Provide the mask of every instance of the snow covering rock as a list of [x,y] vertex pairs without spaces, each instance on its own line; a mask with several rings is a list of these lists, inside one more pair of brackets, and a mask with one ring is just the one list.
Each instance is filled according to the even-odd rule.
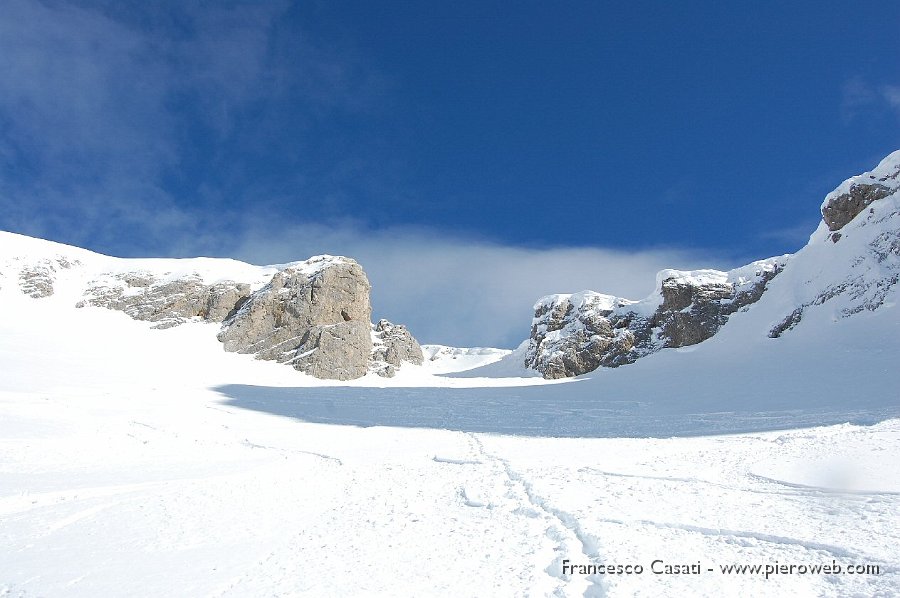
[[259,358],[290,364],[296,369],[317,377],[345,380],[361,377],[366,374],[373,347],[370,332],[371,307],[369,298],[370,284],[361,266],[352,259],[332,256],[320,256],[289,266],[276,273],[268,284],[252,294],[236,312],[226,319],[218,336],[226,350],[254,354]]
[[96,307],[120,311],[134,319],[153,323],[152,328],[165,329],[192,322],[223,323],[218,335],[225,349],[291,365],[295,369],[320,378],[346,380],[361,377],[371,371],[390,376],[404,363],[422,363],[421,347],[405,327],[384,321],[371,325],[370,285],[363,268],[351,258],[320,256],[305,261],[273,266],[256,266],[228,259],[204,258],[178,259],[125,259],[106,256],[70,246],[0,231],[0,289],[17,283],[22,293],[36,299],[48,299],[79,308]]
[[768,282],[782,269],[785,257],[761,261],[727,272],[712,270],[685,271],[663,270],[657,276],[656,290],[648,298],[638,302],[589,291],[568,295],[553,295],[542,298],[534,307],[535,311],[525,364],[549,379],[575,376],[603,367],[615,367],[631,363],[643,356],[664,348],[689,346],[703,341],[714,335],[732,313],[758,300]]
[[396,325],[382,318],[373,328],[372,337],[373,346],[371,359],[372,363],[371,369],[380,376],[387,377],[393,377],[403,361],[417,365],[421,365],[423,361],[423,351],[416,339],[412,336],[404,325]]
[[625,300],[589,291],[569,295],[556,295],[545,297],[536,304],[530,342],[526,354],[526,364],[542,373],[545,378],[552,379],[571,376],[591,371],[602,365],[612,367],[633,361],[632,351],[635,344],[635,335],[627,328],[615,328],[609,317],[615,309],[629,303]]
[[212,322],[222,322],[250,295],[250,284],[226,281],[206,285],[197,274],[173,280],[159,280],[151,272],[128,272],[105,275],[90,282],[84,299],[75,306],[82,307],[89,305],[122,311],[133,318],[156,323],[155,328],[167,328],[181,324],[195,317]]
[[763,300],[776,275],[781,283],[777,295],[769,299],[766,309],[782,315],[770,324],[768,336],[775,339],[800,324],[809,310],[828,304],[833,321],[891,304],[890,297],[900,278],[900,150],[888,155],[874,170],[848,179],[826,197],[821,208],[823,221],[806,246],[796,254],[759,261],[728,272],[713,270],[684,271],[664,270],[657,275],[656,289],[647,299],[637,302],[586,291],[570,295],[550,295],[537,302],[524,364],[550,379],[575,376],[601,368],[628,364],[659,349],[689,346],[705,341],[717,333],[733,314]]
[[792,258],[790,265],[790,302],[781,301],[783,315],[769,330],[769,337],[777,338],[796,327],[813,310],[822,311],[835,321],[895,304],[890,295],[895,294],[900,275],[900,150],[887,157],[870,173],[849,179],[827,197],[823,209],[850,193],[848,189],[859,188],[861,180],[878,180],[891,192],[882,196],[883,191],[841,227],[840,233],[830,232],[832,228],[826,219],[811,237],[807,246]]
[[[888,156],[872,171],[848,179],[836,189],[827,195],[821,209],[824,221],[830,231],[837,231],[841,229],[874,202],[892,195],[900,188],[900,151],[896,151]],[[835,241],[840,239],[840,235],[836,235]]]
[[651,321],[651,327],[660,329],[658,337],[662,342],[662,348],[691,346],[712,337],[727,321],[730,315],[760,299],[769,281],[783,269],[787,256],[766,260],[762,260],[726,273],[715,271],[707,271],[698,279],[696,275],[684,277],[682,272],[666,276],[670,271],[664,271],[659,289],[663,301]]
[[[485,347],[456,347],[432,344],[426,344],[421,346],[424,358],[422,368],[433,374],[445,374],[462,372],[479,368],[496,363],[511,355],[511,350]],[[514,361],[519,370],[526,371],[522,365],[522,357]],[[496,377],[515,377],[521,372],[516,372],[509,375],[501,373]],[[534,372],[530,370],[526,370],[533,376]]]
[[53,295],[55,274],[60,269],[67,269],[80,263],[76,260],[71,261],[63,256],[52,259],[45,259],[23,266],[19,274],[19,285],[22,292],[34,298],[44,298]]

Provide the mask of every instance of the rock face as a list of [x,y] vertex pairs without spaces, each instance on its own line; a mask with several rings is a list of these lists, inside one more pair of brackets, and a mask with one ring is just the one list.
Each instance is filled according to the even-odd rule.
[[637,302],[586,291],[572,295],[552,295],[537,302],[524,365],[540,372],[546,379],[581,375],[600,367],[615,367],[629,363],[658,350],[697,344],[715,335],[734,313],[761,300],[771,280],[793,263],[797,272],[790,276],[791,291],[785,308],[766,333],[775,339],[799,325],[810,308],[829,303],[831,316],[846,317],[886,305],[900,280],[900,150],[887,156],[874,170],[846,180],[825,198],[821,210],[824,223],[799,254],[763,260],[729,272],[702,270],[690,272],[667,270],[658,273],[656,289],[647,299]]
[[423,351],[419,344],[416,340],[403,325],[396,325],[382,318],[373,328],[372,335],[373,346],[371,359],[372,363],[371,369],[380,376],[387,377],[394,377],[397,368],[401,366],[402,362],[408,362],[419,366],[423,361]]
[[826,235],[817,231],[804,249],[804,259],[828,264],[828,269],[820,269],[815,293],[797,296],[798,301],[768,332],[769,337],[778,338],[797,327],[812,309],[827,303],[833,318],[839,319],[878,309],[887,303],[892,303],[890,296],[900,282],[900,150],[889,155],[872,171],[848,179],[826,197],[822,205],[823,220],[829,231],[840,230]]
[[327,256],[321,256],[277,272],[269,283],[254,293],[225,321],[218,337],[226,350],[254,354],[259,358],[290,364],[296,369],[317,377],[346,380],[363,376],[367,371],[373,347],[370,332],[371,308],[369,298],[370,284],[362,268],[352,259]]
[[875,170],[849,179],[826,197],[821,209],[823,219],[830,231],[838,231],[855,218],[874,202],[885,198],[893,194],[900,186],[900,152],[894,152],[881,162]]
[[153,328],[163,329],[190,323],[222,323],[217,336],[225,349],[283,363],[315,377],[342,380],[356,379],[371,372],[390,377],[404,364],[422,364],[422,349],[406,327],[383,320],[376,325],[371,324],[370,283],[361,266],[351,258],[320,256],[301,262],[275,266],[257,266],[229,259],[209,258],[169,259],[125,259],[105,256],[73,247],[0,231],[0,286],[17,285],[19,291],[37,300],[49,297],[83,308],[96,307],[124,312],[133,319],[151,322]]
[[536,304],[529,345],[526,351],[526,365],[542,373],[545,378],[553,379],[577,375],[591,371],[601,366],[612,367],[633,361],[635,357],[632,353],[636,340],[633,331],[627,328],[615,327],[610,317],[616,309],[624,306],[631,302],[607,295],[587,291],[570,295],[556,295],[543,298]]
[[198,276],[160,282],[153,274],[144,272],[131,272],[104,276],[91,282],[84,299],[75,306],[80,307],[90,305],[123,311],[133,318],[156,323],[155,328],[167,328],[181,324],[196,316],[206,321],[222,322],[250,295],[250,285],[229,281],[209,285],[203,284]]
[[714,335],[733,313],[757,301],[762,295],[769,281],[782,270],[786,256],[754,263],[730,272],[704,270],[688,272],[673,270],[661,271],[657,277],[657,289],[649,298],[639,302],[587,291],[570,295],[554,295],[543,298],[537,304],[524,364],[550,379],[575,376],[603,367],[616,367],[631,363],[643,356],[664,348],[688,346],[704,341]]
[[716,280],[715,274],[711,279],[701,280],[691,277],[676,276],[664,278],[660,286],[660,293],[663,300],[650,322],[652,328],[659,328],[663,348],[690,346],[711,338],[728,320],[730,315],[760,299],[770,280],[783,270],[786,257],[764,260],[725,274],[724,280]]
[[[122,311],[135,319],[156,323],[153,328],[169,328],[196,319],[223,324],[218,336],[225,350],[256,355],[258,359],[274,360],[319,378],[346,380],[361,377],[370,370],[391,377],[402,362],[421,363],[421,349],[405,327],[382,320],[374,331],[371,323],[370,284],[361,266],[350,258],[319,256],[306,261],[291,264],[275,272],[267,284],[251,293],[251,284],[229,281],[206,284],[200,274],[167,276],[148,271],[135,271],[103,274],[92,280],[77,307],[91,305]],[[44,288],[29,279],[36,293]],[[36,275],[33,280],[40,282],[44,279]]]
[[847,192],[830,199],[827,204],[822,210],[824,220],[830,231],[836,231],[841,229],[873,202],[886,197],[893,193],[892,189],[884,185],[877,184],[853,184]]

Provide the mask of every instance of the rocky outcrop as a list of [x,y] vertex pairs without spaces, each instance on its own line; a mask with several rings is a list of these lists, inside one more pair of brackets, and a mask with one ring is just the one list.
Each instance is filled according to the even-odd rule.
[[[141,270],[110,272],[94,276],[76,307],[94,306],[121,311],[135,319],[154,323],[154,328],[169,328],[190,321],[222,322],[218,336],[225,350],[253,355],[258,358],[287,364],[298,370],[319,378],[346,380],[360,377],[371,371],[390,377],[403,362],[421,364],[421,348],[406,328],[383,320],[373,327],[371,323],[370,284],[361,266],[350,258],[319,256],[306,261],[275,267],[257,268],[244,264],[236,271],[249,275],[259,289],[252,292],[251,284],[231,281],[204,282],[216,279],[223,266],[207,263],[206,279],[197,272],[191,274]],[[32,282],[35,294],[43,288]],[[36,273],[33,281],[43,281]]]
[[249,284],[228,281],[205,285],[198,275],[174,280],[159,280],[153,274],[144,272],[132,272],[106,275],[91,282],[84,299],[76,307],[88,305],[123,311],[134,319],[155,322],[155,328],[167,328],[178,325],[194,318],[212,322],[222,322],[250,295]]
[[782,270],[786,256],[754,263],[729,272],[710,270],[690,271],[665,270],[658,274],[656,291],[645,300],[638,302],[587,291],[570,295],[554,295],[543,298],[536,305],[525,365],[536,370],[549,379],[576,376],[603,367],[616,367],[634,362],[641,357],[664,348],[689,346],[710,338],[726,323],[730,315],[758,300],[771,279]]
[[836,231],[841,229],[873,202],[891,195],[894,191],[885,185],[877,184],[853,184],[848,191],[830,199],[822,210],[823,218],[830,231]]
[[762,298],[771,280],[784,270],[790,258],[792,265],[801,260],[799,280],[792,280],[790,298],[767,332],[770,338],[778,338],[801,323],[810,308],[829,303],[829,313],[845,318],[888,304],[900,280],[900,211],[897,197],[900,190],[900,150],[887,156],[874,170],[848,179],[826,196],[821,208],[823,223],[800,254],[760,261],[729,272],[703,270],[688,272],[665,270],[658,275],[656,291],[639,303],[587,291],[571,295],[553,295],[537,302],[524,365],[540,372],[546,379],[580,375],[601,367],[618,367],[661,349],[694,345],[714,336],[735,312],[748,308]]
[[346,380],[366,375],[372,351],[371,327],[370,284],[362,268],[353,260],[340,257],[321,256],[285,268],[275,274],[269,283],[254,293],[225,321],[218,337],[226,350],[254,354],[259,358],[290,364],[296,369],[317,377]]
[[17,284],[21,292],[35,299],[50,297],[83,308],[95,307],[123,312],[135,320],[150,322],[152,328],[163,329],[189,323],[222,323],[217,335],[225,350],[283,363],[315,377],[342,380],[356,379],[371,372],[390,377],[403,365],[423,363],[422,347],[404,326],[384,320],[371,324],[370,283],[361,266],[351,258],[318,256],[302,262],[262,267],[231,260],[214,258],[166,259],[122,259],[0,231],[0,283],[4,287]]
[[844,318],[868,311],[874,311],[889,301],[889,296],[900,282],[900,195],[900,151],[895,151],[882,160],[873,170],[848,179],[826,196],[821,208],[824,222],[830,234],[816,231],[804,251],[804,259],[829,264],[829,271],[819,270],[823,275],[831,271],[841,272],[839,277],[824,276],[818,281],[821,285],[813,296],[798,297],[798,303],[767,332],[769,337],[778,338],[799,325],[810,309],[828,303],[833,316]]
[[373,326],[372,336],[373,346],[371,359],[372,361],[371,370],[383,377],[393,377],[398,367],[404,362],[420,365],[423,361],[423,351],[416,339],[412,336],[404,325],[393,324],[387,320],[383,319]]
[[[881,162],[875,170],[848,179],[826,197],[821,208],[823,219],[830,231],[839,231],[874,202],[888,197],[900,188],[900,152],[894,152]],[[841,238],[838,234],[832,237],[835,243]]]
[[828,283],[812,298],[803,301],[767,332],[770,338],[778,338],[801,323],[808,309],[825,304],[840,306],[834,309],[835,314],[842,318],[868,311],[875,311],[887,302],[889,296],[900,282],[900,209],[895,206],[879,210],[871,208],[867,218],[856,222],[850,227],[858,229],[847,234],[850,240],[859,241],[871,230],[882,230],[863,241],[860,253],[854,255],[850,263],[843,264],[846,274],[842,279]]
[[32,264],[24,266],[19,273],[19,287],[23,293],[33,298],[45,298],[54,295],[55,274],[61,269],[68,269],[79,264],[77,260],[71,261],[65,257],[61,256],[54,259],[44,259]]
[[601,366],[614,367],[633,361],[636,357],[633,351],[636,340],[633,331],[625,327],[616,327],[610,317],[617,308],[621,308],[632,302],[607,295],[587,291],[570,295],[557,295],[546,297],[536,304],[529,345],[526,351],[526,365],[542,373],[545,378],[553,379],[577,375],[591,371]]
[[[658,328],[663,349],[694,345],[710,338],[724,325],[732,314],[760,299],[769,281],[783,269],[786,258],[756,262],[748,267],[725,274],[724,280],[716,280],[717,276],[699,280],[693,277],[673,276],[663,279],[659,289],[663,301],[651,319],[651,328]],[[734,273],[752,274],[750,277]]]

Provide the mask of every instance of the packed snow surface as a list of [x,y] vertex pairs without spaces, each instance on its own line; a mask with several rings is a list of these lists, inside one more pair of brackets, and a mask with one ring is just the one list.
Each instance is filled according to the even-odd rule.
[[[692,347],[661,352],[627,366],[560,383],[526,376],[515,352],[426,346],[424,366],[404,366],[393,380],[372,375],[350,383],[322,382],[278,364],[223,351],[212,324],[196,322],[161,331],[102,307],[73,308],[83,286],[76,268],[57,271],[53,296],[36,299],[21,293],[15,273],[23,247],[5,248],[0,273],[0,596],[760,596],[892,596],[900,594],[900,388],[897,364],[900,324],[892,293],[879,308],[844,317],[820,304],[778,340],[765,336],[806,280],[798,273],[773,280],[773,300],[737,314],[713,339]],[[8,236],[0,241],[27,244],[28,259],[77,258],[96,273],[110,269],[91,253]],[[240,265],[177,261],[188,270],[235,279]],[[139,268],[175,272],[175,262],[141,260]],[[819,264],[832,242],[803,258]],[[760,569],[727,572],[730,565]]]

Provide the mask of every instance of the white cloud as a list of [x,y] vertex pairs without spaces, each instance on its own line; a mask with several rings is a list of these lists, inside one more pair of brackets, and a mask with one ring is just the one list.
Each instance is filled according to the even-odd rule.
[[374,317],[407,324],[420,341],[455,345],[514,346],[529,336],[533,302],[543,295],[589,289],[630,298],[642,298],[652,291],[657,270],[668,268],[730,267],[736,264],[684,249],[657,249],[629,252],[598,248],[563,248],[529,249],[443,235],[437,231],[409,228],[367,231],[350,222],[334,226],[304,225],[268,230],[257,222],[227,254],[255,263],[278,263],[306,258],[319,252],[351,256],[361,263],[372,281]]
[[[208,210],[232,192],[234,181],[222,179],[236,173],[238,189],[254,174],[230,155],[220,156],[223,147],[262,151],[276,141],[298,145],[304,141],[283,134],[285,112],[297,123],[315,120],[323,112],[336,108],[358,110],[375,78],[339,48],[319,47],[302,35],[276,35],[277,24],[290,2],[179,3],[174,8],[151,3],[129,5],[105,0],[44,1],[40,0],[4,0],[0,22],[0,228],[86,245],[105,246],[127,243],[146,252],[169,253],[168,246],[204,231],[211,235],[229,228],[225,209]],[[205,181],[202,173],[185,171],[198,152],[218,170]],[[251,127],[245,119],[250,106],[254,115]]]
[[841,116],[844,124],[850,124],[866,116],[870,117],[874,115],[882,117],[891,112],[900,117],[900,86],[889,84],[877,85],[862,77],[856,76],[845,81],[842,87],[841,104]]
[[881,88],[881,94],[885,101],[900,115],[900,86],[886,85]]

